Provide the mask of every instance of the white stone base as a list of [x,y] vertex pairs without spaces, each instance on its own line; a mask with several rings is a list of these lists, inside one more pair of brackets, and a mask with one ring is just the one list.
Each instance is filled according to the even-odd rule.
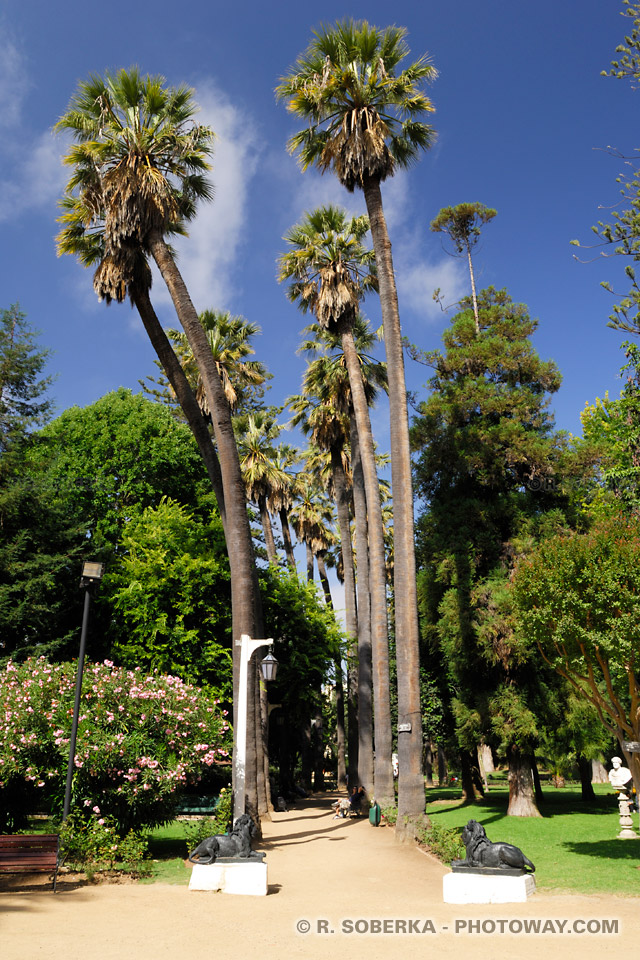
[[216,864],[194,864],[189,885],[189,890],[210,891],[217,891],[230,894],[244,895],[263,896],[267,895],[267,862],[247,862]]
[[484,903],[515,903],[524,902],[535,893],[535,878],[530,874],[515,876],[502,876],[452,872],[443,877],[443,899],[445,903],[461,904]]

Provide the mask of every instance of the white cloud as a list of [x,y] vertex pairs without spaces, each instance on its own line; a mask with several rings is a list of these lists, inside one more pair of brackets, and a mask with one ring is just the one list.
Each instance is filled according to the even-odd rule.
[[467,286],[461,264],[453,259],[435,261],[421,260],[411,260],[410,255],[408,260],[399,256],[396,270],[399,296],[401,300],[412,312],[430,320],[442,319],[443,315],[441,307],[433,298],[434,290],[440,289],[443,306],[447,308],[458,302],[461,297],[467,293]]
[[0,48],[0,127],[14,127],[19,123],[23,104],[29,85],[21,54],[8,35],[5,25],[2,25],[3,39]]
[[[215,188],[214,202],[200,204],[196,218],[189,228],[189,237],[173,242],[179,257],[179,265],[197,310],[229,308],[234,290],[234,273],[248,218],[247,203],[248,187],[257,165],[256,141],[253,132],[254,124],[211,80],[197,83],[197,97],[201,110],[198,121],[211,126],[216,135],[213,167],[210,176]],[[163,281],[157,280],[154,286],[156,300],[160,303],[169,303],[169,296]]]

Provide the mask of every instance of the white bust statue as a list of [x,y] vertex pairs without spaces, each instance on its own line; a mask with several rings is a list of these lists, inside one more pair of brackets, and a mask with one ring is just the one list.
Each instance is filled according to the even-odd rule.
[[617,789],[622,789],[628,782],[632,780],[632,775],[630,771],[627,767],[622,766],[622,759],[616,756],[611,758],[612,768],[608,775],[611,786]]

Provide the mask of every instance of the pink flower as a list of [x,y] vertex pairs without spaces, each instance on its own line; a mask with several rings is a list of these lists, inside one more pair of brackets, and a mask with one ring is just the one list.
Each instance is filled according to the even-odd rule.
[[94,813],[99,814],[101,813],[99,806],[95,805],[92,809]]

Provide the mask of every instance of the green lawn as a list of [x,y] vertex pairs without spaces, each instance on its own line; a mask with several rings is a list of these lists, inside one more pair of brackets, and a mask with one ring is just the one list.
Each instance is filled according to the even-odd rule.
[[[582,802],[579,785],[570,785],[557,790],[550,785],[543,785],[544,803],[540,805],[541,818],[506,817],[508,788],[493,783],[484,801],[463,805],[455,788],[433,789],[428,791],[427,815],[440,827],[461,829],[470,818],[483,824],[490,839],[510,842],[520,847],[536,865],[536,883],[540,889],[596,894],[603,893],[637,896],[640,891],[640,840],[618,840],[619,823],[617,803],[608,785],[593,785],[597,795],[595,802]],[[638,833],[638,814],[634,813],[634,827]]]

